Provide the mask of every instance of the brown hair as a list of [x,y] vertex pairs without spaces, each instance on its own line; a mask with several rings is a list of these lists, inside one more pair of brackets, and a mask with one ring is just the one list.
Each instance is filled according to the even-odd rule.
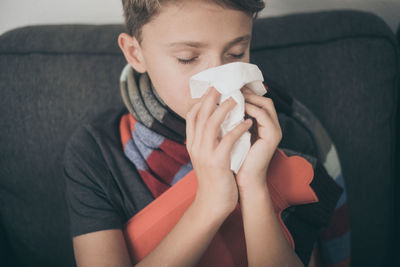
[[[125,18],[125,24],[129,33],[136,37],[136,39],[141,43],[141,31],[142,27],[152,19],[160,11],[161,3],[166,2],[179,2],[179,0],[122,0],[124,16]],[[238,10],[243,11],[256,18],[259,11],[261,11],[265,7],[264,0],[206,0],[212,2],[221,6]]]

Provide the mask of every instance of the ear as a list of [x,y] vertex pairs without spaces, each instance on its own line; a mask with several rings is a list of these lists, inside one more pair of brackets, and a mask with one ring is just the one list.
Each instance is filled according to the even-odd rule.
[[121,33],[118,38],[118,44],[124,55],[128,63],[138,72],[142,73],[146,72],[146,66],[140,45],[136,38],[125,33]]

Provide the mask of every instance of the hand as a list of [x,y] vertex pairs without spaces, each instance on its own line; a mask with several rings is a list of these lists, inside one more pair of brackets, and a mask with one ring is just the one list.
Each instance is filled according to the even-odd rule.
[[266,185],[266,177],[269,164],[278,145],[282,138],[282,133],[275,108],[272,100],[263,96],[259,96],[248,89],[244,87],[243,92],[245,100],[245,112],[251,117],[255,118],[256,122],[252,129],[252,145],[243,163],[236,176],[236,180],[240,191],[252,190],[263,186],[264,189]]
[[236,207],[238,200],[238,190],[234,175],[230,168],[230,154],[233,146],[240,136],[250,128],[251,124],[244,122],[239,124],[222,138],[219,138],[220,126],[228,113],[237,103],[231,98],[225,101],[217,107],[217,104],[220,98],[220,94],[215,88],[211,87],[198,103],[195,104],[186,116],[186,144],[198,181],[198,187],[195,201],[199,201],[208,208],[211,212],[228,215]]

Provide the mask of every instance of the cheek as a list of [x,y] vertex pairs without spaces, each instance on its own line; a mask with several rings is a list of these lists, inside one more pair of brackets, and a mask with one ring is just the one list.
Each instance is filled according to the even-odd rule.
[[159,95],[166,104],[175,112],[183,118],[185,118],[187,113],[191,108],[198,100],[191,97],[189,83],[189,78],[182,75],[177,75],[173,73],[167,72],[163,72],[156,77],[152,78],[153,83]]
[[150,78],[159,95],[166,104],[175,112],[183,118],[185,118],[187,113],[198,100],[199,99],[192,99],[190,91],[189,82],[190,77],[198,72],[198,71],[186,66],[179,65],[171,58],[163,54],[158,54],[156,60],[152,56],[147,60],[155,60],[155,61],[148,65],[152,67],[147,69]]

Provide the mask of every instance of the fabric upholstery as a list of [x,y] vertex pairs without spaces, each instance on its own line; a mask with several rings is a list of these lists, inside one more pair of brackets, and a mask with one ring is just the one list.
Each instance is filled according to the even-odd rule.
[[1,124],[0,142],[1,150],[1,171],[0,198],[2,219],[8,239],[18,261],[25,266],[32,266],[32,261],[38,266],[70,266],[74,264],[72,246],[68,229],[68,216],[64,199],[64,181],[62,169],[62,157],[65,143],[75,129],[108,107],[122,104],[119,94],[119,74],[125,62],[116,44],[117,33],[124,29],[120,26],[40,26],[24,28],[4,34],[0,40],[0,84],[1,96],[0,100]]
[[[398,212],[400,209],[400,123],[398,123],[400,119],[400,104],[398,104],[397,109],[397,123],[396,146],[396,164],[395,189],[395,227],[395,240],[400,240],[400,212]],[[399,50],[400,52],[400,23],[397,30],[397,41]],[[395,266],[400,266],[400,255],[395,258]],[[400,91],[400,69],[399,74],[397,86],[399,91]],[[398,95],[398,101],[400,101],[400,93]],[[399,52],[398,57],[400,63],[400,54]]]
[[[117,45],[117,35],[125,29],[120,25],[54,25],[27,27],[16,29],[0,36],[0,210],[1,214],[0,229],[0,243],[9,249],[9,260],[23,266],[74,266],[72,243],[68,234],[68,216],[63,195],[64,186],[62,168],[62,155],[66,141],[76,128],[111,106],[122,106],[119,90],[119,75],[126,62]],[[252,62],[259,65],[265,76],[277,82],[310,108],[326,127],[337,147],[347,185],[352,231],[352,259],[354,266],[375,266],[390,265],[394,259],[394,207],[395,161],[400,162],[395,157],[395,127],[398,93],[398,49],[394,34],[381,19],[369,13],[354,11],[329,11],[285,16],[258,20],[255,25],[252,47]]]

